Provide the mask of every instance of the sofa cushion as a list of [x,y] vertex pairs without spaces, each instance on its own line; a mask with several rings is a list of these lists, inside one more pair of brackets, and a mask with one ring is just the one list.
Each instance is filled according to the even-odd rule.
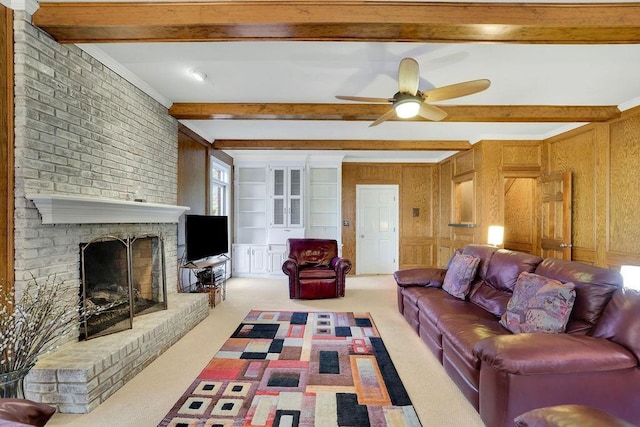
[[582,263],[552,258],[546,258],[537,267],[535,273],[564,283],[569,282],[575,284],[576,297],[570,321],[566,329],[572,333],[587,333],[597,322],[614,292],[622,286],[622,277],[618,271],[597,267]]
[[575,292],[573,283],[561,283],[555,280],[531,273],[523,272],[518,278],[512,296],[507,305],[507,310],[499,320],[502,325],[514,333],[540,332],[551,333],[564,333],[575,299]]
[[518,278],[521,272],[533,272],[543,259],[540,257],[521,252],[519,252],[503,249],[499,249],[494,254],[488,266],[486,277],[486,282],[499,290],[511,291],[515,285]]
[[496,321],[495,316],[478,306],[459,299],[441,290],[430,288],[423,288],[432,290],[432,292],[425,292],[421,293],[416,302],[421,313],[435,325],[439,325],[443,318],[448,315],[468,315],[479,318],[484,318]]
[[299,280],[312,279],[336,279],[336,274],[335,270],[325,267],[308,267],[299,271]]
[[480,262],[478,267],[477,276],[477,280],[484,280],[486,277],[488,267],[493,256],[498,249],[494,247],[485,245],[470,244],[463,249],[462,254],[469,255],[480,258]]
[[472,281],[475,277],[480,260],[480,258],[469,255],[459,254],[456,253],[447,270],[444,279],[442,287],[444,290],[453,296],[461,299],[465,299],[469,291]]
[[469,295],[469,300],[480,307],[498,317],[500,317],[506,310],[508,302],[511,298],[512,292],[508,291],[499,290],[490,285],[484,280],[473,285]]
[[615,292],[611,300],[605,309],[601,318],[594,329],[593,334],[594,337],[608,339],[624,346],[633,352],[640,361],[640,292],[633,290],[624,288]]
[[478,317],[470,315],[446,315],[442,317],[438,326],[442,334],[442,339],[448,341],[452,349],[459,355],[459,359],[464,360],[467,365],[478,370],[480,361],[473,353],[473,348],[481,340],[499,335],[511,334],[508,330],[503,327],[494,319],[490,319]]

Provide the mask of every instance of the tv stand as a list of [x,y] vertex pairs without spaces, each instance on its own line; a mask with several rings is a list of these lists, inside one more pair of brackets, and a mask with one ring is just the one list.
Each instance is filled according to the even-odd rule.
[[191,284],[191,275],[189,275],[189,284],[188,289],[181,285],[181,291],[186,292],[205,292],[209,294],[209,306],[215,307],[219,299],[222,301],[226,300],[226,264],[230,257],[225,256],[214,259],[210,259],[193,262],[188,262],[180,266],[181,269],[187,269],[194,273],[196,279],[195,283]]

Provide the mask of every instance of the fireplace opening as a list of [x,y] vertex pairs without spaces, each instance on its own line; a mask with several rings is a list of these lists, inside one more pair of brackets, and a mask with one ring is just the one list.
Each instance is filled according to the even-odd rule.
[[132,328],[134,316],[146,314],[167,308],[166,291],[166,283],[163,241],[161,237],[152,234],[142,236],[121,238],[113,236],[104,236],[80,245],[80,258],[81,278],[80,303],[86,312],[100,311],[100,316],[87,316],[83,319],[80,330],[80,341]]

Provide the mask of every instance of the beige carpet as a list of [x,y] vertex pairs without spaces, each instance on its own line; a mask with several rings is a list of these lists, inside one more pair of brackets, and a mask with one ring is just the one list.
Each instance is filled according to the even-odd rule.
[[56,414],[47,426],[133,427],[156,426],[233,331],[250,309],[276,310],[339,311],[370,312],[424,426],[462,426],[466,427],[483,426],[479,416],[448,377],[441,366],[397,311],[396,286],[392,276],[351,276],[347,278],[346,297],[338,299],[303,301],[289,299],[286,278],[233,278],[227,282],[227,299],[211,310],[207,318],[132,380],[91,413],[82,415]]

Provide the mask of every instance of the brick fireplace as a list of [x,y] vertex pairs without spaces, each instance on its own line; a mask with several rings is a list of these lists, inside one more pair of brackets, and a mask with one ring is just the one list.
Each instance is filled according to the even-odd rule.
[[[68,413],[86,413],[95,408],[208,315],[208,297],[203,294],[178,294],[175,287],[169,292],[165,259],[167,252],[162,234],[142,230],[175,228],[179,216],[189,208],[178,206],[113,200],[101,198],[38,193],[25,196],[34,203],[39,219],[39,226],[60,227],[75,235],[75,274],[78,279],[74,282],[82,296],[90,296],[94,304],[105,304],[117,309],[105,317],[117,319],[104,330],[98,331],[91,324],[92,334],[87,336],[88,325],[83,325],[86,340],[65,343],[58,351],[41,358],[26,378],[25,392],[28,399],[56,406],[58,411]],[[88,239],[81,231],[86,228],[93,230],[111,230],[111,234],[104,234]],[[132,304],[124,311],[124,318],[120,319],[122,304],[137,300],[145,300],[145,306]],[[84,286],[93,284],[93,289],[87,292]],[[132,317],[143,312],[151,312],[142,316]],[[137,223],[142,220],[149,223]],[[88,267],[86,261],[93,265]]]
[[[31,17],[26,11],[14,12],[15,133],[14,244],[15,288],[18,296],[32,277],[42,281],[53,274],[78,296],[81,282],[79,245],[103,236],[138,236],[151,234],[163,237],[166,266],[167,309],[136,318],[132,329],[88,340],[63,343],[60,350],[41,358],[26,380],[27,396],[54,405],[62,412],[88,412],[113,393],[208,314],[207,295],[177,294],[177,219],[184,209],[176,212],[177,194],[178,122],[168,114],[169,101],[151,97],[77,45],[61,45],[31,23]],[[135,202],[144,198],[148,203]]]

